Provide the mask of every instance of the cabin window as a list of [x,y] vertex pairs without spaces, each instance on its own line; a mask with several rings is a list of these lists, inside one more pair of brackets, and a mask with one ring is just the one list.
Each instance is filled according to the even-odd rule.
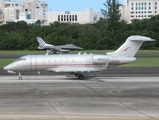
[[26,58],[20,58],[15,61],[26,61]]

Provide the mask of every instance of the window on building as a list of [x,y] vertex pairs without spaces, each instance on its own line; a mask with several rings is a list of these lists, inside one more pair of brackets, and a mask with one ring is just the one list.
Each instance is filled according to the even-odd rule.
[[66,21],[66,15],[64,15],[64,21]]
[[31,19],[31,18],[30,14],[27,14],[26,18],[27,16],[27,19]]
[[10,6],[10,4],[5,4],[5,8]]
[[151,5],[150,1],[149,4],[150,5]]
[[67,22],[69,20],[69,16],[67,14]]
[[152,11],[148,11],[148,13],[152,13]]
[[72,21],[74,21],[74,15],[72,15]]
[[70,21],[72,21],[71,16],[70,14],[69,18],[70,16]]
[[155,5],[157,5],[157,2],[155,2]]
[[95,21],[97,21],[97,15],[95,15],[93,19]]
[[19,10],[16,10],[16,19],[19,19]]
[[134,12],[129,12],[132,14],[134,14]]
[[77,21],[77,15],[75,15],[75,21]]
[[157,13],[157,11],[154,12]]
[[58,21],[60,21],[60,15],[58,15]]
[[133,10],[133,7],[130,9]]
[[134,15],[130,16],[132,18],[135,16],[132,16]]
[[157,9],[157,7],[154,8]]
[[63,21],[63,15],[61,15],[61,21]]

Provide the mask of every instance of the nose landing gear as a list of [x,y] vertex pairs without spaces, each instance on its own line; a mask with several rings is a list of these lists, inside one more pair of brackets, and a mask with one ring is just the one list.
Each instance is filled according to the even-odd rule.
[[19,80],[22,80],[22,77],[20,71],[19,74]]

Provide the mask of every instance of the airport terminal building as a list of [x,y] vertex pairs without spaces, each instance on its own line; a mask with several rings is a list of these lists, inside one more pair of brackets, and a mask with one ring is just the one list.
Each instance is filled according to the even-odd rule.
[[92,8],[86,8],[85,11],[81,12],[66,11],[62,12],[48,12],[46,13],[47,25],[56,21],[67,23],[81,23],[79,24],[93,23],[97,22],[100,18],[101,16],[100,12],[94,12]]

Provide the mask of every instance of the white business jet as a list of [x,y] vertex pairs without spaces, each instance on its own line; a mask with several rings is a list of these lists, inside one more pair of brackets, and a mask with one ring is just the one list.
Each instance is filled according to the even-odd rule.
[[106,53],[106,55],[102,54],[82,54],[58,55],[54,54],[50,55],[29,55],[23,56],[3,68],[3,69],[8,71],[10,73],[14,73],[18,72],[19,73],[19,77],[20,81],[22,79],[21,72],[24,71],[42,71],[61,72],[65,72],[74,73],[79,79],[83,80],[85,76],[86,76],[91,72],[96,72],[100,71],[105,70],[110,67],[112,67],[133,62],[137,59],[134,57],[138,50],[145,41],[155,41],[149,37],[134,35],[129,37],[128,37],[125,43],[115,51]]

